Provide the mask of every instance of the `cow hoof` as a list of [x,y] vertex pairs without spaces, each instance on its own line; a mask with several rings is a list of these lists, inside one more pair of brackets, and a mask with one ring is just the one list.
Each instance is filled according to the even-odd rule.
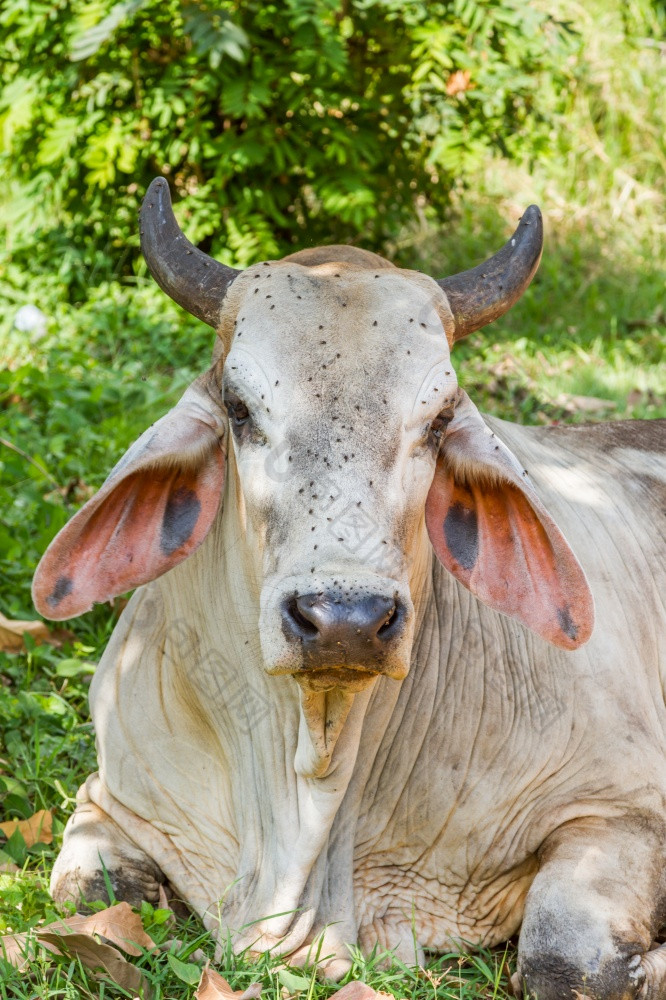
[[139,907],[144,899],[155,906],[159,901],[159,889],[164,880],[160,870],[149,861],[147,866],[140,867],[128,859],[114,866],[92,872],[79,867],[62,872],[55,872],[51,884],[51,894],[57,905],[74,904],[78,913],[90,910],[90,904],[99,901],[106,903],[125,901],[134,907]]
[[545,956],[540,959],[533,958],[523,963],[519,973],[511,978],[516,997],[528,996],[541,1000],[569,1000],[573,997],[579,996],[594,1000],[632,1000],[640,995],[646,976],[640,954],[626,958],[617,956],[599,963],[597,967],[582,971],[558,957]]
[[58,905],[74,903],[78,912],[85,912],[89,904],[100,900],[108,904],[113,899],[127,902],[136,907],[144,900],[154,904],[158,903],[160,885],[165,882],[165,877],[154,861],[129,838],[121,828],[100,808],[88,800],[84,785],[77,798],[77,808],[68,821],[65,831],[62,848],[56,860],[51,877],[50,893]]

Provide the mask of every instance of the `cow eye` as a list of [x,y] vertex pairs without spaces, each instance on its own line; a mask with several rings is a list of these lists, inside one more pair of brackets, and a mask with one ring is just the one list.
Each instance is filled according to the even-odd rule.
[[432,439],[438,444],[444,436],[446,429],[452,418],[452,414],[448,413],[441,413],[433,420],[430,426],[429,433]]
[[236,396],[230,395],[225,398],[225,403],[232,428],[236,433],[240,433],[243,426],[247,424],[250,419],[250,413],[245,403]]

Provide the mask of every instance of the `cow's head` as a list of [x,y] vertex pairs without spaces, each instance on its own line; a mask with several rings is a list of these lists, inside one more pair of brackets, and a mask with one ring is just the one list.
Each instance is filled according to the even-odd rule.
[[536,270],[543,244],[539,209],[529,208],[509,243],[484,265],[443,281],[397,268],[372,253],[348,247],[327,247],[260,264],[240,273],[216,262],[188,243],[174,220],[166,181],[158,178],[150,187],[141,214],[142,246],[153,276],[172,298],[218,331],[212,367],[189,388],[180,403],[133,445],[99,492],[56,537],[37,570],[33,593],[38,610],[49,618],[67,618],[168,571],[201,544],[216,518],[227,472],[225,519],[233,519],[258,605],[263,666],[271,674],[294,674],[305,691],[358,690],[380,673],[401,679],[408,671],[415,618],[415,598],[426,580],[432,549],[446,568],[485,603],[518,619],[551,642],[572,650],[588,638],[592,624],[592,602],[582,571],[514,456],[488,429],[457,381],[449,353],[454,341],[502,315],[524,291]]

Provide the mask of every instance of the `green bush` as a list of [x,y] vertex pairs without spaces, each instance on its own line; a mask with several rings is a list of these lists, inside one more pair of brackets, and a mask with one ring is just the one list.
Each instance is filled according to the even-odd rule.
[[4,0],[0,17],[4,54],[0,71],[0,217],[14,261],[31,272],[55,270],[69,295],[82,298],[89,283],[131,273],[137,257],[136,209],[147,184],[157,174],[167,174],[191,238],[228,262],[242,265],[312,243],[361,239],[378,247],[418,211],[442,212],[451,191],[495,151],[515,158],[547,155],[552,125],[564,104],[571,77],[568,56],[577,39],[568,26],[521,0],[223,0],[123,0],[113,6],[106,0]]

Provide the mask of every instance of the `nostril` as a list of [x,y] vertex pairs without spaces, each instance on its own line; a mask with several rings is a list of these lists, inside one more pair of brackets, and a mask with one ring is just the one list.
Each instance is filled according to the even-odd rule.
[[317,636],[319,631],[315,624],[306,618],[299,606],[301,603],[300,599],[294,597],[285,603],[284,611],[294,632],[302,638],[313,638]]
[[332,592],[328,593],[300,595],[293,593],[285,598],[282,607],[283,629],[288,640],[301,642],[311,650],[332,650],[338,657],[343,649],[347,660],[361,653],[365,657],[368,653],[368,644],[375,644],[376,648],[383,647],[399,638],[402,633],[406,612],[403,604],[396,594],[392,597],[374,594],[346,600]]
[[396,631],[398,631],[402,617],[400,606],[395,603],[388,613],[387,616],[377,632],[378,639],[389,639],[393,637]]

